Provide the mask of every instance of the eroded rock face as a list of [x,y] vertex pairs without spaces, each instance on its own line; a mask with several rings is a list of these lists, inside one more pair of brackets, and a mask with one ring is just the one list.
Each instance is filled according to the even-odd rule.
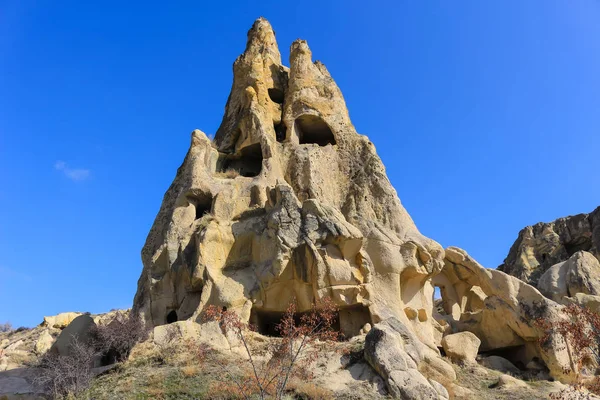
[[480,351],[503,351],[512,361],[520,363],[524,366],[533,360],[542,360],[554,378],[564,381],[573,381],[577,369],[570,358],[563,340],[558,334],[552,332],[551,339],[541,346],[540,339],[547,333],[535,322],[538,318],[550,321],[557,321],[566,317],[563,311],[563,306],[545,297],[535,288],[514,277],[499,271],[484,268],[463,250],[455,247],[448,247],[445,252],[445,266],[441,273],[432,279],[433,284],[440,287],[446,314],[435,316],[441,321],[447,323],[449,332],[472,332],[481,340]]
[[433,287],[426,282],[443,268],[444,251],[439,244],[421,235],[400,202],[386,175],[384,167],[369,139],[357,133],[351,122],[341,92],[322,63],[314,61],[306,41],[298,40],[291,45],[289,68],[283,65],[272,28],[266,20],[258,19],[249,31],[246,50],[234,63],[234,80],[222,122],[213,142],[198,129],[193,132],[189,151],[164,199],[142,251],[143,268],[133,306],[153,326],[186,319],[197,321],[207,305],[218,305],[237,311],[244,320],[252,322],[264,333],[270,333],[290,302],[295,301],[299,312],[308,310],[316,300],[330,296],[340,308],[340,330],[348,336],[356,335],[365,326],[394,316],[412,328],[422,341],[434,347],[436,334],[441,337],[439,324],[431,318]]
[[580,214],[558,219],[550,223],[540,223],[524,228],[519,234],[518,238],[511,248],[509,253],[503,264],[499,266],[498,270],[505,272],[537,287],[540,277],[553,265],[566,261],[577,252],[582,250],[591,253],[596,259],[600,260],[600,207],[589,214]]

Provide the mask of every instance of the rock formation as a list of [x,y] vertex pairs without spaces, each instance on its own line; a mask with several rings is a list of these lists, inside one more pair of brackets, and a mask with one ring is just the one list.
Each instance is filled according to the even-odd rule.
[[[530,285],[503,272],[483,268],[464,251],[453,247],[447,249],[421,235],[391,186],[373,144],[353,127],[341,92],[322,63],[314,62],[306,41],[298,40],[291,45],[289,68],[283,65],[273,31],[267,20],[258,19],[248,33],[246,49],[233,65],[233,83],[221,125],[212,141],[198,129],[192,132],[191,147],[167,192],[142,250],[143,269],[132,309],[152,327],[178,322],[176,332],[206,332],[208,342],[218,342],[209,328],[196,326],[208,305],[224,307],[256,326],[260,334],[277,335],[275,327],[292,301],[301,314],[322,298],[331,298],[339,308],[338,327],[347,338],[369,331],[365,344],[365,358],[386,381],[390,393],[401,398],[444,398],[448,395],[438,382],[455,380],[454,369],[439,355],[444,335],[468,331],[472,349],[459,357],[473,363],[476,351],[496,351],[523,365],[545,365],[552,376],[568,382],[573,366],[558,336],[543,348],[538,341],[545,334],[534,323],[535,318],[562,319],[562,306],[547,298]],[[579,249],[599,253],[598,212],[524,230],[502,269],[508,272],[518,270],[523,278],[531,281],[554,262],[563,261]],[[443,314],[433,311],[434,286],[441,288]],[[541,258],[542,243],[551,243],[553,258]],[[158,339],[170,329],[154,328]],[[444,341],[448,349],[458,347],[451,339]]]
[[362,327],[393,316],[412,327],[421,340],[435,347],[432,337],[441,328],[431,317],[433,288],[427,284],[428,279],[442,269],[444,252],[439,244],[421,235],[399,200],[386,175],[384,167],[369,139],[357,133],[351,122],[342,94],[324,65],[314,61],[306,41],[298,40],[291,45],[289,68],[283,65],[273,30],[266,20],[258,19],[249,31],[246,49],[233,65],[233,84],[221,125],[212,141],[198,129],[193,132],[190,149],[164,199],[142,251],[143,269],[133,307],[153,326],[180,320],[198,320],[204,308],[211,304],[237,311],[244,320],[252,322],[263,333],[275,333],[273,328],[290,302],[295,301],[299,312],[308,310],[316,300],[330,296],[340,308],[339,321],[341,331],[347,336],[357,335]]
[[580,214],[559,219],[549,223],[539,223],[521,230],[504,263],[498,267],[498,270],[505,272],[537,287],[540,277],[553,265],[566,261],[578,251],[585,251],[591,253],[595,258],[600,260],[600,206],[589,214]]

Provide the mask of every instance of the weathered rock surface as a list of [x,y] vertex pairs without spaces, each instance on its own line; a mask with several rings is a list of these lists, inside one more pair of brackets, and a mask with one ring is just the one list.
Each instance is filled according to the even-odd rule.
[[266,20],[258,19],[250,30],[245,51],[234,63],[233,84],[221,125],[212,141],[198,129],[193,132],[190,149],[164,199],[142,251],[143,268],[133,306],[152,327],[179,320],[198,321],[207,305],[225,306],[258,327],[259,332],[267,333],[292,301],[296,301],[299,313],[308,309],[319,299],[330,296],[340,308],[339,321],[341,331],[347,336],[357,335],[365,325],[394,316],[412,328],[422,341],[434,347],[441,337],[441,327],[432,317],[432,287],[425,282],[443,268],[444,251],[439,244],[421,235],[399,200],[370,139],[357,133],[350,120],[342,94],[323,64],[313,59],[306,41],[298,40],[291,45],[289,68],[283,65],[273,30]]
[[448,335],[443,338],[441,344],[447,356],[452,360],[467,363],[475,363],[481,341],[477,336],[470,332],[467,331]]
[[600,207],[589,214],[580,214],[559,219],[549,223],[541,223],[523,228],[503,264],[499,266],[498,270],[505,272],[535,286],[542,275],[553,265],[566,261],[577,252],[582,250],[591,253],[595,258],[600,260]]
[[69,325],[73,320],[83,314],[76,312],[66,312],[53,316],[45,316],[42,325],[51,328],[63,329]]
[[595,296],[600,294],[600,263],[592,254],[585,251],[579,251],[574,254],[566,261],[554,265],[547,270],[540,278],[537,286],[541,293],[547,297],[557,302],[564,303],[564,298],[574,296],[578,294],[591,295]]
[[84,344],[90,343],[91,337],[91,329],[97,325],[95,323],[91,315],[84,314],[77,317],[61,332],[52,345],[49,351],[54,352],[60,355],[68,355],[71,353],[71,349],[75,341]]

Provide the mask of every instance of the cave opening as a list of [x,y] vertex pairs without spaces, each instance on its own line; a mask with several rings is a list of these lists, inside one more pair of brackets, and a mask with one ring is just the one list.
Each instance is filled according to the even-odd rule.
[[191,195],[188,195],[188,202],[194,206],[195,210],[195,221],[203,217],[203,216],[211,213],[212,205],[213,200],[211,194],[195,194]]
[[286,139],[286,135],[287,129],[283,121],[277,124],[274,124],[274,128],[277,142],[282,142]]
[[172,310],[167,314],[166,319],[166,323],[169,324],[179,321],[178,320],[177,312],[174,310]]
[[[250,324],[255,328],[257,332],[263,335],[273,337],[281,337],[282,335],[279,329],[279,326],[285,316],[285,312],[273,311],[268,311],[252,308],[250,318]],[[309,312],[299,312],[294,314],[294,321],[296,326],[300,324],[302,316]],[[332,328],[337,331],[340,331],[339,314],[335,318]]]
[[[336,313],[332,325],[332,329],[342,334],[342,337],[347,339],[359,335],[362,329],[367,323],[372,324],[372,320],[369,308],[361,304],[357,304],[339,309]],[[252,308],[250,318],[250,324],[255,327],[257,332],[266,336],[277,337],[281,337],[279,326],[285,316],[285,312],[273,311],[268,311]],[[296,326],[300,325],[302,316],[312,312],[309,311],[305,312],[299,312],[294,314],[294,319]]]
[[243,148],[238,154],[231,155],[227,154],[220,154],[217,164],[217,170],[216,172],[227,178],[234,178],[237,176],[250,177],[254,177],[259,175],[262,169],[262,160],[263,162],[262,149],[260,143],[257,143]]
[[317,144],[320,146],[325,146],[329,144],[335,145],[336,141],[332,131],[326,122],[318,116],[310,114],[305,114],[296,119],[295,124],[300,144]]
[[276,103],[279,104],[283,104],[284,100],[284,93],[282,90],[275,88],[269,88],[268,90],[268,94],[271,100]]

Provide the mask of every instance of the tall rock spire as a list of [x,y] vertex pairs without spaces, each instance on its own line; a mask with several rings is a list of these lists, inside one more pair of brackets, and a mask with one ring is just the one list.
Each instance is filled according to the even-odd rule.
[[[134,306],[153,325],[164,324],[168,319],[197,319],[207,305],[225,306],[261,327],[295,300],[299,311],[309,309],[316,300],[330,296],[340,308],[340,328],[348,336],[354,336],[365,324],[396,316],[415,328],[415,332],[432,345],[436,323],[431,317],[433,288],[427,286],[427,278],[442,269],[444,252],[440,245],[421,235],[400,202],[370,139],[357,133],[351,122],[342,93],[323,64],[314,61],[306,40],[297,40],[291,45],[289,68],[283,66],[273,30],[265,19],[259,18],[249,31],[246,49],[233,65],[233,83],[222,122],[212,143],[201,131],[194,131],[190,149],[165,197],[142,252],[144,267]],[[409,319],[404,311],[408,308],[419,310],[419,319]],[[411,290],[403,289],[410,282]]]

